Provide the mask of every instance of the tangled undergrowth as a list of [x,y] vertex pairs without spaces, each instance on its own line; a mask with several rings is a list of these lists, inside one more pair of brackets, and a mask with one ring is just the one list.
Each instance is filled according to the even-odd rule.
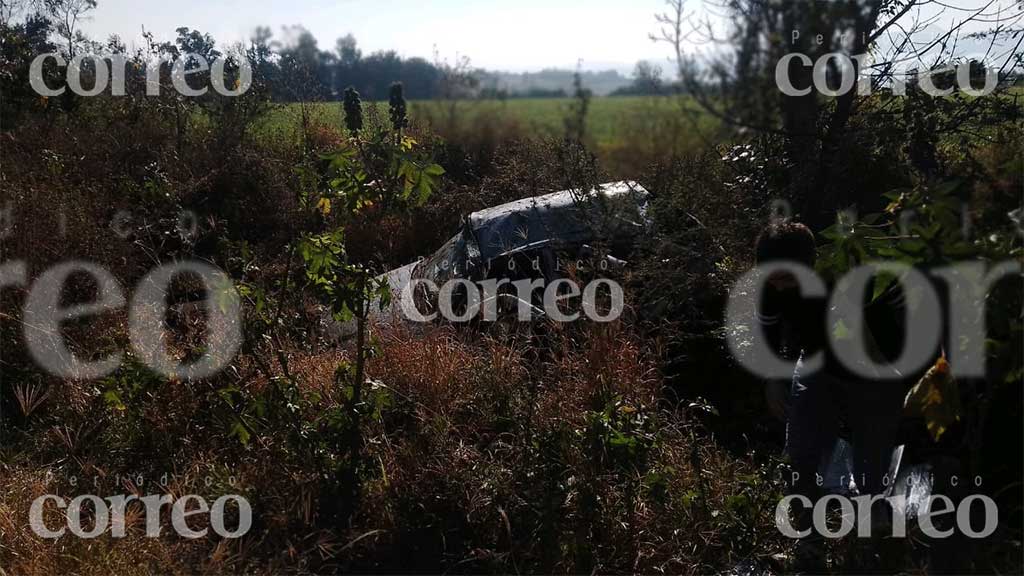
[[[30,280],[62,260],[85,260],[102,264],[126,290],[162,261],[193,259],[217,265],[237,283],[245,313],[242,349],[225,370],[209,380],[183,381],[154,375],[130,352],[126,312],[117,310],[64,325],[62,334],[79,356],[96,359],[118,351],[125,354],[117,373],[95,380],[60,379],[41,372],[23,343],[25,287],[5,286],[0,294],[0,411],[0,575],[68,573],[527,573],[710,573],[763,562],[787,546],[774,524],[782,430],[766,414],[758,382],[737,367],[725,345],[723,307],[731,283],[750,266],[750,244],[786,182],[778,142],[768,138],[659,163],[637,179],[652,192],[653,234],[639,245],[625,282],[628,314],[608,325],[432,326],[371,328],[360,408],[360,447],[351,451],[353,346],[326,337],[323,304],[301,281],[292,252],[297,238],[337,216],[309,210],[298,192],[324,174],[321,159],[349,140],[342,127],[304,122],[292,135],[260,136],[216,117],[178,131],[165,110],[136,100],[84,102],[74,114],[40,113],[1,135],[0,190],[13,209],[15,234],[0,241],[0,262],[23,260]],[[524,138],[477,150],[479,142],[445,142],[428,133],[412,130],[418,145],[446,170],[437,191],[422,205],[345,222],[348,253],[386,268],[403,265],[436,249],[457,230],[462,216],[505,201],[608,180],[592,155],[572,142]],[[43,494],[74,495],[198,494],[210,501],[227,494],[241,494],[252,504],[253,528],[240,539],[176,537],[165,514],[159,521],[165,535],[148,539],[143,508],[129,504],[124,537],[40,539],[28,525],[29,504]],[[973,179],[954,191],[979,199],[978,229],[1002,233],[1006,213],[1019,204],[1020,158],[993,145],[973,154],[957,148],[944,152],[949,174],[970,168]],[[887,183],[909,188],[904,198],[934,197],[936,185],[899,172],[901,126],[860,145],[872,170],[850,166],[868,192]],[[205,320],[181,309],[196,293],[185,283],[173,290],[168,327],[181,334],[171,345],[180,355],[195,353]],[[1012,523],[1021,512],[1012,488],[1019,477],[997,450],[986,458]],[[1019,374],[998,393],[988,435],[1019,421]],[[65,303],[90,301],[97,288],[87,280],[72,278],[61,297]],[[1009,527],[998,535],[1010,550],[1020,534]],[[1021,336],[1012,325],[1001,338],[1008,350]],[[44,517],[51,528],[62,522],[59,510],[47,509]],[[347,490],[359,478],[358,500]],[[988,566],[1014,565],[995,557]],[[1004,354],[1009,370],[1020,362]]]
[[[712,441],[702,423],[704,406],[670,406],[660,400],[658,372],[634,336],[622,324],[552,335],[542,354],[524,335],[484,336],[447,327],[381,329],[368,371],[378,412],[367,429],[367,481],[361,509],[348,526],[331,519],[331,482],[316,474],[300,451],[267,424],[240,445],[215,408],[225,392],[210,386],[154,381],[125,407],[113,406],[88,383],[62,385],[59,398],[81,396],[79,403],[61,402],[55,395],[5,449],[0,507],[7,568],[13,573],[176,572],[264,571],[473,572],[702,572],[777,549],[781,542],[770,528],[778,492],[765,469],[731,456]],[[169,494],[202,494],[210,500],[227,493],[243,493],[254,504],[253,532],[239,540],[145,538],[143,510],[129,506],[126,538],[40,540],[24,522],[25,504],[46,493],[74,494],[78,485],[96,480],[99,494],[151,494],[158,482]],[[307,356],[297,347],[291,352],[304,423],[311,423],[338,406],[339,399],[322,385],[345,355],[336,351]],[[251,378],[240,393],[258,396],[267,383]],[[118,372],[118,381],[142,377],[129,366]]]
[[[706,572],[779,550],[782,544],[771,522],[780,488],[772,482],[770,460],[720,446],[713,432],[713,408],[665,391],[663,350],[642,334],[635,316],[609,325],[566,326],[524,325],[510,331],[444,326],[375,328],[371,331],[361,455],[356,462],[344,452],[352,349],[325,338],[321,309],[308,291],[295,288],[288,244],[316,221],[295,196],[304,176],[293,168],[346,141],[340,127],[309,125],[298,141],[248,136],[226,148],[216,123],[191,127],[182,145],[157,109],[86,102],[76,115],[31,118],[4,136],[3,189],[14,206],[16,234],[2,242],[3,260],[25,260],[29,278],[66,259],[97,261],[129,292],[156,263],[192,258],[221,266],[238,284],[245,312],[243,348],[227,370],[207,380],[181,381],[152,374],[130,348],[125,309],[67,324],[61,331],[77,355],[93,358],[124,352],[119,371],[99,380],[64,380],[39,372],[25,348],[21,324],[27,286],[3,290],[3,439],[0,448],[0,566],[6,574],[93,573],[348,572]],[[383,256],[385,266],[401,265],[440,245],[471,210],[604,177],[590,156],[558,141],[507,143],[484,161],[471,159],[460,146],[416,135],[447,168],[443,188],[423,206],[377,220],[380,229],[356,221],[347,230],[352,253]],[[87,489],[98,495],[197,494],[210,501],[227,494],[242,494],[253,506],[253,527],[234,541],[212,534],[192,541],[175,536],[166,513],[158,519],[164,535],[147,538],[145,509],[136,501],[127,505],[125,537],[41,539],[28,526],[29,504],[46,493],[73,498]],[[180,335],[171,345],[180,355],[193,352],[205,322],[176,308],[196,293],[184,282],[172,289],[168,327]],[[91,281],[73,277],[62,294],[65,302],[86,302],[96,294]],[[344,505],[346,473],[363,479],[358,508]],[[52,529],[64,521],[61,511],[48,506],[43,517]],[[194,234],[181,234],[182,213],[194,218]],[[87,506],[83,526],[97,519]]]

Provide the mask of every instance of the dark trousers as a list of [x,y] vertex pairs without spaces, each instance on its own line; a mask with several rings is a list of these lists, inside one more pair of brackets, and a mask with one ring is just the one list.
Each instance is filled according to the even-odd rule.
[[[845,421],[849,429],[853,452],[854,478],[860,494],[880,494],[893,479],[886,479],[892,451],[897,439],[905,390],[901,382],[893,380],[868,381],[839,379],[822,370],[812,374],[803,374],[804,366],[802,360],[797,363],[791,387],[791,403],[787,428],[787,451],[794,471],[800,478],[793,483],[792,493],[807,496],[814,503],[821,494],[815,478],[821,462],[830,456],[839,434],[841,422]],[[805,520],[798,522],[807,528],[810,516],[809,510]]]

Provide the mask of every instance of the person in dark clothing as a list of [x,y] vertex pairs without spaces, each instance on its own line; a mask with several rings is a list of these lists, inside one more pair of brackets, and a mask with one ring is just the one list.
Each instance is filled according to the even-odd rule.
[[[823,462],[831,456],[843,423],[848,427],[853,450],[854,479],[860,494],[878,495],[884,491],[890,456],[898,434],[905,388],[898,376],[871,380],[854,375],[842,365],[829,345],[826,298],[808,299],[801,294],[796,279],[790,272],[776,271],[767,279],[757,309],[757,320],[775,354],[795,363],[791,381],[768,381],[766,392],[769,409],[787,422],[786,451],[794,471],[791,489],[793,494],[805,496],[814,504],[821,495],[818,473]],[[814,269],[816,248],[813,233],[804,225],[787,220],[771,223],[756,241],[756,258],[758,265],[787,261]],[[902,345],[898,338],[902,331],[901,291],[895,290],[864,306],[866,334],[854,336],[864,338],[881,363],[896,356]],[[793,526],[798,532],[811,529],[811,535],[798,541],[795,561],[805,569],[820,570],[825,568],[822,538],[813,531],[811,510],[796,504]],[[817,371],[809,371],[805,360],[820,351],[824,353],[824,362]],[[880,343],[877,334],[885,335]]]

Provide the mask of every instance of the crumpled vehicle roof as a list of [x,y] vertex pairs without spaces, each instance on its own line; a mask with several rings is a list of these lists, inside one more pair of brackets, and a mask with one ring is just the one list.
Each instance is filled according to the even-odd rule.
[[643,228],[648,192],[635,182],[616,182],[602,185],[588,193],[582,191],[566,190],[514,201],[475,212],[468,217],[464,233],[467,237],[470,257],[484,262],[515,252],[532,249],[552,244],[574,244],[593,241],[598,229],[614,237],[637,232]]
[[[372,305],[373,316],[379,321],[387,321],[397,313],[395,305],[404,289],[414,279],[429,279],[439,286],[451,279],[464,278],[479,280],[480,273],[493,260],[517,253],[543,249],[576,249],[602,240],[612,244],[636,238],[648,226],[647,207],[649,192],[634,181],[620,181],[600,185],[589,192],[565,190],[517,200],[471,213],[464,221],[461,229],[434,253],[424,259],[393,270],[384,275],[392,294],[392,305],[386,310],[380,310],[376,304]],[[335,337],[344,337],[354,333],[354,323],[344,326],[325,317],[329,332]]]
[[485,266],[491,261],[511,254],[549,247],[555,249],[593,243],[603,236],[605,241],[612,242],[637,236],[646,226],[648,192],[636,182],[621,181],[601,185],[589,192],[566,190],[513,201],[472,213],[466,218],[462,230],[431,256],[423,260],[413,273],[414,277],[429,278],[438,283],[454,278],[470,276],[473,270]]

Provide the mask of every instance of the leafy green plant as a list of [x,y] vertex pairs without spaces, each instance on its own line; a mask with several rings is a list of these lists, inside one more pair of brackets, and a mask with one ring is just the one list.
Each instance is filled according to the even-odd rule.
[[423,153],[414,139],[404,132],[408,122],[402,84],[392,85],[390,101],[390,126],[364,121],[363,106],[358,93],[352,88],[345,90],[343,106],[349,138],[341,148],[320,158],[325,170],[315,180],[319,186],[307,189],[301,201],[317,213],[323,224],[322,231],[304,234],[296,244],[303,262],[306,279],[338,322],[355,322],[356,333],[354,365],[339,366],[335,379],[344,400],[345,414],[336,414],[331,427],[347,429],[341,446],[348,454],[347,463],[338,480],[348,487],[348,515],[353,510],[359,495],[359,470],[363,445],[362,420],[365,415],[381,408],[378,395],[364,395],[365,365],[370,349],[367,340],[367,322],[373,305],[386,306],[391,298],[379,261],[356,258],[347,250],[344,229],[359,217],[379,223],[387,214],[423,204],[438,186],[444,170]]
[[576,433],[587,442],[588,447],[599,461],[604,461],[609,467],[625,471],[634,470],[644,470],[647,465],[647,457],[655,445],[656,435],[653,421],[645,411],[619,399],[614,399],[601,411],[588,412],[586,416],[586,427]]
[[146,368],[143,364],[133,357],[129,357],[117,371],[100,381],[99,385],[104,402],[111,408],[119,412],[138,412],[140,403],[147,393],[159,385],[163,383],[163,379],[155,373]]

